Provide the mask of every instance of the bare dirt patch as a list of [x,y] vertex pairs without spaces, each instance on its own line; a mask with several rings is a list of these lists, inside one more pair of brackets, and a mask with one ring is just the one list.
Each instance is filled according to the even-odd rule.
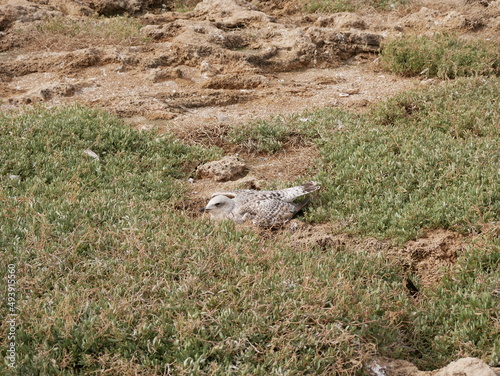
[[[138,17],[143,24],[140,34],[150,41],[132,45],[125,41],[118,45],[116,40],[95,39],[90,47],[89,34],[72,35],[71,23],[54,21],[50,28],[35,28],[44,22],[64,17],[65,11],[59,3],[47,5],[25,1],[10,1],[2,7],[6,19],[0,46],[3,51],[0,62],[4,90],[16,88],[18,94],[4,95],[2,108],[7,109],[27,103],[43,101],[55,104],[75,101],[104,107],[124,117],[141,116],[146,120],[165,119],[181,124],[215,122],[222,118],[232,122],[319,106],[365,106],[369,103],[414,85],[419,80],[401,80],[394,76],[378,74],[365,64],[374,60],[384,36],[383,32],[372,30],[357,16],[348,14],[336,19],[314,17],[305,19],[301,16],[279,19],[256,9],[248,3],[229,1],[222,2],[206,1],[199,4],[194,11],[187,14],[165,12],[157,14],[151,13]],[[77,88],[72,95],[53,95],[46,97],[38,95],[41,90],[64,84]],[[40,42],[46,39],[54,40],[47,45]],[[65,42],[58,45],[57,37]]]
[[[398,261],[402,266],[407,278],[411,275],[416,275],[419,281],[411,281],[417,283],[419,288],[427,288],[435,286],[454,263],[465,247],[467,242],[461,235],[452,231],[439,229],[427,231],[421,238],[407,242],[402,246],[395,246],[389,241],[379,240],[371,237],[367,238],[361,238],[339,232],[340,224],[307,225],[297,220],[291,227],[291,244],[299,250],[309,247],[317,247],[321,249],[327,249],[336,248],[342,251],[354,251],[359,250],[367,252],[383,252]],[[414,293],[411,287],[409,293]]]
[[[383,13],[366,10],[360,14],[344,13],[329,15],[303,14],[296,3],[272,5],[264,1],[258,8],[245,2],[225,1],[203,1],[190,13],[169,12],[157,2],[96,2],[78,2],[8,0],[0,4],[0,52],[0,73],[3,110],[41,101],[51,104],[78,102],[103,107],[123,117],[142,117],[143,124],[159,118],[166,120],[162,127],[189,126],[245,121],[250,118],[300,111],[307,108],[330,106],[346,107],[362,111],[371,103],[421,84],[419,79],[406,79],[376,71],[376,54],[382,41],[404,34],[450,30],[459,32],[470,38],[495,39],[500,33],[498,0],[487,5],[473,2],[465,4],[455,1],[416,4],[404,11]],[[139,34],[121,39],[86,33],[72,34],[71,23],[76,24],[119,3],[116,14],[133,13],[143,26]],[[39,93],[69,84],[75,90],[50,93],[44,96]],[[102,29],[109,20],[97,19],[84,25],[92,30],[93,22]],[[53,23],[50,28],[40,28],[48,19]]]
[[460,252],[464,250],[465,242],[461,235],[448,230],[437,229],[428,231],[420,238],[414,241],[407,242],[402,249],[398,249],[395,256],[400,258],[410,272],[417,274],[420,278],[420,282],[423,287],[429,287],[438,282],[441,277],[455,262]]

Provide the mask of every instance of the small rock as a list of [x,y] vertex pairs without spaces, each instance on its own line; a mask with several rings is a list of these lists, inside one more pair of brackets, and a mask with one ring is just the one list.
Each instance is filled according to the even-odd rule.
[[216,161],[209,162],[198,167],[197,170],[198,175],[202,178],[211,178],[218,182],[222,182],[226,181],[235,180],[245,175],[248,169],[245,163],[242,159],[235,156],[227,156],[220,160]]
[[439,370],[434,376],[496,376],[494,371],[485,363],[481,360],[476,358],[469,357],[463,358],[449,364],[445,367]]
[[220,115],[220,114],[216,116],[217,120],[221,122],[230,122],[231,120],[231,118],[227,116],[223,115]]
[[373,363],[369,365],[369,366],[371,370],[375,375],[376,376],[386,376],[386,374],[384,371],[385,367],[380,366],[378,363],[374,362]]
[[244,177],[240,179],[239,179],[235,182],[235,186],[230,188],[230,189],[234,190],[235,189],[247,189],[260,190],[263,184],[262,180],[258,180],[255,176],[248,175]]
[[99,156],[91,150],[90,149],[86,149],[82,152],[85,154],[94,159],[98,161],[100,160]]
[[73,96],[76,90],[74,85],[67,83],[61,83],[40,89],[39,93],[43,100],[49,100],[55,97],[66,97]]
[[347,88],[342,90],[342,93],[348,94],[349,95],[358,94],[360,90],[358,87],[353,87],[355,88]]
[[436,80],[434,79],[425,79],[427,80],[422,80],[420,83],[420,85],[426,86],[431,85],[436,83]]
[[203,60],[200,64],[200,68],[199,68],[201,75],[205,78],[213,77],[219,74],[219,70],[214,67],[209,61],[205,60]]

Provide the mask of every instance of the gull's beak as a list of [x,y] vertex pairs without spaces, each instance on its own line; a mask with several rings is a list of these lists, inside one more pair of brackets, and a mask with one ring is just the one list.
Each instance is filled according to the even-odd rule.
[[206,208],[202,208],[197,211],[199,212],[206,212]]

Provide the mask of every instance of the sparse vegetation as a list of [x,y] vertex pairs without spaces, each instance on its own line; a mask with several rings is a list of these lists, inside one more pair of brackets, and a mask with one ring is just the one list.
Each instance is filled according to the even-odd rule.
[[179,12],[185,12],[192,11],[200,1],[201,0],[174,0],[174,11]]
[[383,46],[381,54],[382,66],[389,71],[406,76],[415,76],[420,74],[426,77],[437,77],[443,79],[452,79],[458,77],[500,75],[500,55],[497,44],[480,41],[464,41],[455,35],[438,33],[431,37],[421,36],[407,36],[389,42]]
[[263,154],[274,154],[288,149],[292,149],[297,147],[313,145],[327,139],[332,132],[336,130],[342,130],[345,124],[357,121],[358,117],[346,111],[314,110],[316,111],[308,111],[301,114],[296,114],[277,116],[267,119],[260,119],[249,122],[245,124],[232,127],[228,134],[227,139],[229,143],[237,145],[240,151],[248,153]]
[[407,4],[411,0],[396,0],[392,1],[386,0],[358,0],[354,1],[348,0],[306,0],[303,6],[305,12],[312,13],[316,12],[325,13],[352,12],[369,7],[377,9],[392,9],[399,6]]
[[37,44],[55,49],[83,48],[90,46],[102,46],[115,44],[128,46],[148,43],[151,40],[140,32],[142,25],[138,19],[124,16],[110,17],[112,18],[100,17],[93,17],[78,19],[74,19],[66,17],[55,17],[41,22],[35,26],[35,30],[26,37],[30,40],[35,40]]
[[279,116],[274,118],[266,120],[261,119],[250,122],[243,126],[234,126],[229,133],[228,142],[238,145],[239,150],[249,153],[265,153],[272,154],[280,151],[287,147],[300,146],[311,143],[308,133],[304,126],[294,123],[300,127],[292,127],[285,123],[290,120]]
[[317,12],[326,13],[351,12],[355,10],[353,3],[347,0],[338,0],[334,1],[326,0],[310,0],[304,4],[304,11],[311,13]]

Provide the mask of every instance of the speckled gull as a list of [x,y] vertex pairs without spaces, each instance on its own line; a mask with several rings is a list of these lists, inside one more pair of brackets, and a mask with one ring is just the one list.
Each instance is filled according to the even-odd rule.
[[261,227],[268,228],[281,226],[289,220],[309,202],[308,198],[298,203],[292,202],[299,197],[311,193],[320,189],[316,182],[309,182],[302,185],[285,189],[272,191],[242,190],[219,192],[214,193],[205,208],[201,210],[210,214],[212,218],[219,219],[229,219],[237,223],[243,223],[251,220],[254,225]]

